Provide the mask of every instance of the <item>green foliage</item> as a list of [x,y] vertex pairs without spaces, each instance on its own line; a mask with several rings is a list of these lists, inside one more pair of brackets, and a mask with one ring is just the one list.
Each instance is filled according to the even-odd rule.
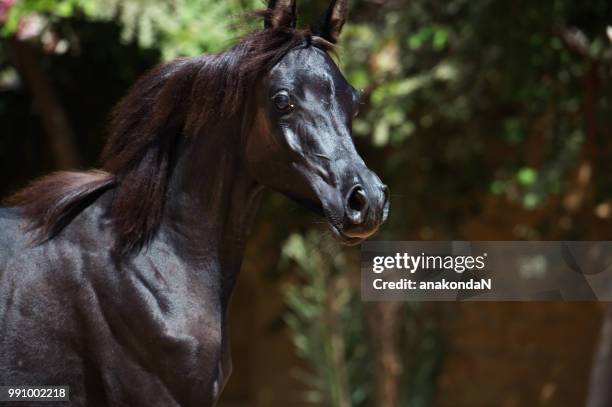
[[70,17],[78,10],[91,10],[95,0],[22,0],[17,2],[11,8],[6,20],[2,26],[0,33],[4,36],[14,33],[17,29],[21,20],[33,14],[41,14],[46,15],[53,19]]
[[[419,208],[401,201],[403,213],[414,213],[427,206],[430,216],[396,219],[391,211],[391,222],[403,230],[419,228],[418,220],[436,221],[442,229],[454,229],[444,211],[464,211],[456,194],[475,201],[487,194],[502,196],[529,210],[549,203],[556,195],[563,194],[570,185],[567,180],[579,162],[587,128],[600,129],[592,143],[604,144],[602,131],[612,114],[610,74],[612,51],[609,25],[612,17],[610,2],[598,1],[584,3],[561,0],[519,3],[455,0],[434,4],[426,0],[372,3],[368,1],[357,2],[353,11],[369,17],[354,20],[347,28],[342,45],[351,52],[341,53],[343,66],[350,79],[365,92],[365,103],[353,129],[371,156],[371,146],[381,150],[385,158],[383,177],[397,196],[421,197]],[[589,79],[598,87],[589,90]],[[405,181],[409,169],[411,181]]]
[[235,37],[248,28],[248,24],[241,24],[247,11],[252,10],[261,3],[255,0],[233,0],[220,2],[213,0],[181,0],[171,1],[117,0],[98,1],[94,0],[21,0],[11,10],[7,21],[3,28],[3,34],[7,35],[16,31],[20,20],[33,14],[43,15],[51,21],[75,15],[83,15],[93,19],[105,21],[116,20],[123,26],[123,41],[128,42],[135,41],[141,46],[147,48],[155,47],[161,50],[164,60],[170,60],[180,56],[193,56],[205,52],[218,51],[227,47]]
[[347,261],[336,243],[321,238],[317,232],[311,231],[305,237],[295,234],[288,239],[283,248],[282,254],[285,265],[294,264],[299,280],[287,286],[285,298],[288,311],[285,315],[285,320],[292,332],[293,340],[299,355],[309,361],[313,371],[297,372],[298,377],[311,387],[312,391],[305,395],[306,401],[335,407],[368,406],[373,378],[371,372],[372,354],[366,339],[364,307],[360,300],[358,292],[351,284],[347,270]]
[[528,167],[524,167],[519,170],[519,171],[516,176],[517,180],[518,180],[519,184],[527,186],[532,185],[536,182],[538,176],[537,171],[532,168]]
[[212,0],[181,0],[170,2],[161,1],[121,0],[110,0],[94,8],[94,15],[110,18],[118,14],[125,28],[124,35],[125,40],[137,39],[141,46],[148,47],[155,46],[161,48],[164,60],[170,60],[180,56],[193,56],[205,52],[218,51],[226,48],[239,33],[239,18],[244,16],[245,12],[253,8],[258,3],[254,0],[247,1],[233,0],[223,2]]
[[437,380],[445,350],[443,336],[433,318],[423,318],[420,314],[420,305],[412,303],[404,306],[399,317],[399,323],[401,328],[398,349],[400,349],[400,355],[402,367],[402,372],[399,378],[400,398],[399,406],[414,407],[429,407],[435,405],[435,397],[437,385]]
[[[334,407],[364,407],[373,405],[375,397],[375,358],[379,350],[372,346],[371,335],[376,326],[367,327],[368,304],[361,301],[359,291],[359,272],[340,246],[329,237],[323,238],[318,232],[312,231],[305,236],[294,234],[285,242],[282,252],[282,266],[293,270],[297,279],[286,286],[285,299],[287,309],[285,320],[291,331],[294,344],[300,356],[307,360],[312,369],[296,372],[297,377],[313,389],[304,396],[305,400],[316,404]],[[434,322],[422,318],[417,304],[407,304],[400,307],[397,323],[400,335],[396,344],[401,372],[398,379],[398,387],[403,406],[422,407],[432,406],[437,375],[442,353],[441,336]]]

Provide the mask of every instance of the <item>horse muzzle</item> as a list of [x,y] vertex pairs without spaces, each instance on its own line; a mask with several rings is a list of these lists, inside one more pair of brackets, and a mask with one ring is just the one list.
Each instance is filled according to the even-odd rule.
[[372,171],[366,169],[366,174],[360,178],[360,182],[351,185],[344,196],[341,207],[332,212],[344,214],[340,216],[328,215],[329,224],[333,235],[342,243],[348,245],[356,245],[376,233],[379,228],[388,218],[390,204],[389,199],[389,190]]

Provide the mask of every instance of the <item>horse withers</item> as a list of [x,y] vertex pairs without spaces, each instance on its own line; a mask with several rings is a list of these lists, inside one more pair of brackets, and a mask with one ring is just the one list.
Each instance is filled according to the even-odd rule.
[[356,244],[374,233],[388,216],[388,190],[357,154],[351,136],[351,121],[358,111],[360,95],[346,81],[328,53],[334,48],[347,16],[347,1],[334,1],[310,30],[296,30],[296,1],[271,0],[263,14],[266,28],[248,35],[226,52],[178,60],[152,70],[136,83],[125,98],[113,109],[109,137],[102,155],[100,170],[55,173],[34,183],[11,198],[11,208],[0,209],[0,385],[70,386],[70,404],[78,406],[214,406],[231,371],[226,312],[242,259],[247,231],[263,187],[277,190],[324,216],[334,237],[347,244]]

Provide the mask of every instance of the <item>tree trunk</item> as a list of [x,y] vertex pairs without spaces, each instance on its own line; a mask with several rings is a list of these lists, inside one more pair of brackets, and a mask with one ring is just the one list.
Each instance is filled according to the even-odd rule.
[[612,406],[612,303],[607,308],[602,324],[602,328],[592,367],[589,392],[586,405],[588,407],[607,407]]
[[80,163],[79,157],[74,144],[74,134],[60,102],[51,84],[41,66],[42,59],[39,51],[28,43],[11,38],[9,44],[16,62],[17,69],[30,90],[35,104],[40,114],[49,146],[52,151],[57,169],[68,169],[78,167]]
[[399,400],[398,381],[401,370],[397,348],[398,332],[398,325],[397,321],[398,313],[401,307],[401,303],[396,302],[380,303],[375,303],[368,307],[369,330],[376,353],[375,357],[376,397],[374,405],[378,407],[399,407]]

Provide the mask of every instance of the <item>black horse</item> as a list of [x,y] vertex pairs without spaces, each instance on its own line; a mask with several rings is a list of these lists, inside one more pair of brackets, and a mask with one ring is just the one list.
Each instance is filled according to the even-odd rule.
[[271,0],[263,13],[265,29],[250,34],[226,52],[178,60],[153,70],[140,79],[113,111],[108,142],[103,153],[101,170],[56,173],[33,184],[12,198],[11,207],[0,210],[0,385],[69,385],[72,406],[214,406],[231,371],[225,312],[241,265],[247,230],[263,186],[279,191],[326,217],[332,233],[343,243],[356,244],[375,232],[388,214],[388,190],[374,173],[368,169],[356,151],[351,138],[351,122],[359,108],[359,94],[348,84],[329,55],[348,15],[346,1],[334,0],[324,15],[310,30],[296,30],[295,1]]

